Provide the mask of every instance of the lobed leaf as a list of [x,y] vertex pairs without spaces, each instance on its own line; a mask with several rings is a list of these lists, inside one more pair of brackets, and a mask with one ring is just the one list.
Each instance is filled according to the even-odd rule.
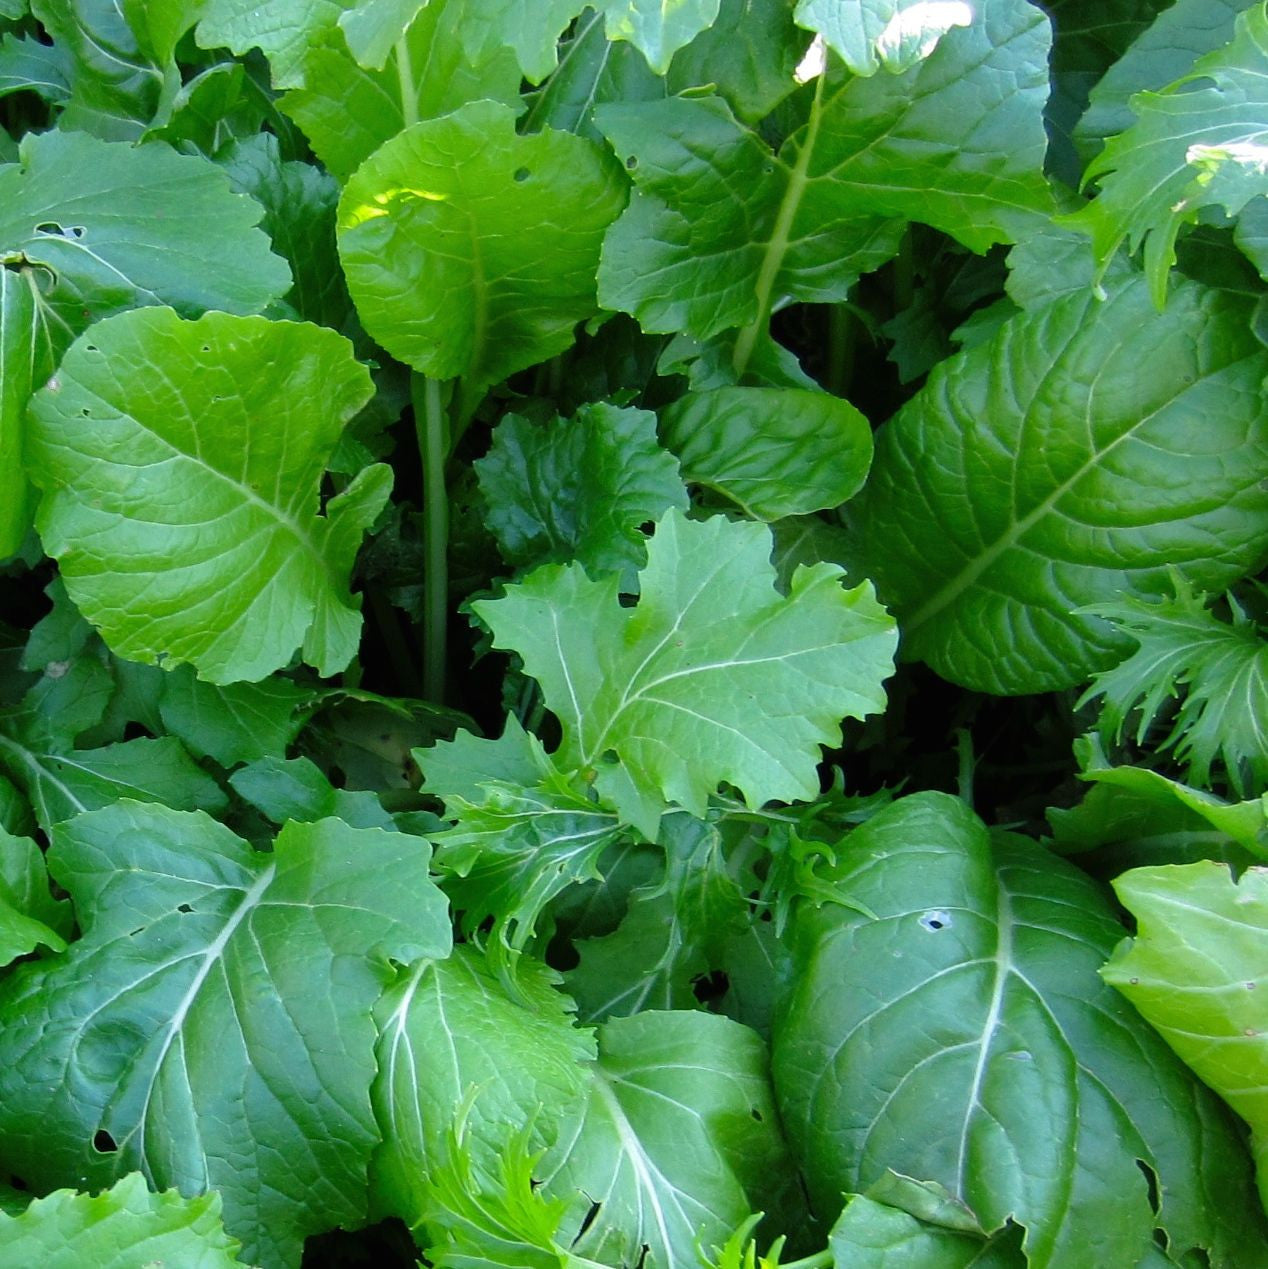
[[883,68],[892,74],[902,73],[929,56],[943,36],[956,27],[968,26],[975,16],[971,5],[954,0],[865,0],[852,4],[834,3],[830,0],[798,0],[795,16],[797,23],[817,33],[842,59],[853,74],[868,77]]

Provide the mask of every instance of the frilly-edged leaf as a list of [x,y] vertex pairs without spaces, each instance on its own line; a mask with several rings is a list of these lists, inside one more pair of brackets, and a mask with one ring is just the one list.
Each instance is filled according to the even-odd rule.
[[1122,992],[1204,1082],[1216,1090],[1251,1127],[1261,1197],[1268,1200],[1268,1095],[1268,1017],[1264,989],[1268,984],[1268,872],[1258,867],[1246,870],[1236,883],[1224,864],[1208,861],[1188,865],[1134,869],[1113,882],[1118,898],[1137,920],[1137,934],[1117,948],[1102,972],[1106,980]]
[[872,454],[872,433],[867,419],[848,402],[827,394],[799,390],[737,387],[689,394],[666,409],[661,419],[665,443],[678,457],[685,480],[712,488],[738,504],[748,515],[768,521],[837,506],[857,492],[866,477]]
[[470,946],[459,946],[448,960],[421,963],[402,971],[376,1007],[378,1073],[370,1095],[383,1139],[371,1162],[372,1207],[378,1214],[395,1214],[410,1224],[433,1225],[447,1144],[455,1131],[461,1133],[472,1180],[494,1188],[501,1160],[514,1142],[537,1153],[576,1130],[587,1083],[586,1065],[596,1054],[593,1033],[573,1026],[570,1000],[555,988],[556,974],[526,956],[518,962],[513,995],[509,994],[492,963]]
[[558,418],[543,427],[514,414],[504,416],[496,428],[488,455],[474,464],[487,506],[486,520],[508,562],[521,566],[577,560],[592,577],[611,571],[620,575],[624,591],[634,590],[636,572],[646,564],[646,540],[639,526],[658,519],[671,507],[685,512],[689,503],[674,457],[658,444],[654,414],[601,402],[582,408],[572,420]]
[[495,102],[477,101],[441,118],[415,124],[377,150],[348,182],[339,207],[340,250],[351,291],[365,328],[391,353],[433,379],[460,377],[472,404],[491,384],[567,349],[573,343],[576,325],[596,312],[595,275],[602,236],[625,200],[620,170],[598,147],[580,137],[554,132],[517,136],[513,110]]
[[388,961],[447,955],[451,932],[443,898],[428,878],[429,847],[419,837],[350,828],[336,820],[284,827],[271,854],[258,852],[212,819],[124,801],[57,829],[49,858],[51,872],[74,900],[84,935],[59,957],[20,966],[0,983],[0,1120],[8,1166],[35,1187],[104,1183],[139,1169],[152,1185],[196,1193],[220,1189],[228,1228],[265,1269],[297,1264],[305,1235],[365,1219],[366,1166],[377,1137],[368,1091],[376,1069],[370,1009],[391,977]]
[[345,34],[351,40],[350,20],[366,9],[347,11],[341,20],[343,33],[333,27],[312,43],[303,58],[304,87],[292,89],[281,98],[279,107],[299,125],[328,170],[343,182],[383,144],[412,122],[443,116],[470,102],[485,99],[518,106],[521,70],[510,47],[492,45],[475,61],[469,58],[461,40],[463,27],[482,0],[410,0],[411,14],[399,45],[394,42],[377,68],[367,65],[344,41]]
[[1154,301],[1160,307],[1165,303],[1169,272],[1175,261],[1175,243],[1182,226],[1195,222],[1203,208],[1219,206],[1235,217],[1252,197],[1268,193],[1268,127],[1261,123],[1268,100],[1268,13],[1258,4],[1237,17],[1234,37],[1228,44],[1200,58],[1185,77],[1161,93],[1139,93],[1131,101],[1139,122],[1110,140],[1088,167],[1084,180],[1100,184],[1099,197],[1070,219],[1091,235],[1099,261],[1105,265],[1125,239],[1133,252],[1144,243],[1144,259]]
[[238,1259],[239,1242],[227,1236],[222,1225],[220,1195],[213,1193],[186,1199],[173,1188],[160,1194],[150,1193],[141,1174],[131,1173],[100,1194],[77,1193],[66,1188],[34,1200],[22,1215],[0,1215],[0,1259],[12,1265],[38,1266],[42,1269],[128,1269],[166,1265],[189,1269],[236,1269],[245,1263]]
[[[835,877],[850,899],[875,911],[876,920],[835,904],[800,911],[793,934],[797,964],[775,1033],[774,1074],[784,1122],[822,1218],[834,1216],[842,1193],[864,1192],[887,1170],[938,1183],[992,1234],[1011,1220],[1023,1226],[1029,1265],[1132,1264],[1145,1257],[1155,1226],[1167,1232],[1174,1255],[1205,1247],[1213,1265],[1239,1266],[1248,1249],[1267,1245],[1249,1199],[1247,1161],[1232,1124],[1147,1025],[1100,983],[1096,972],[1123,931],[1099,891],[1084,875],[1015,835],[992,835],[961,802],[941,794],[917,794],[877,814],[849,835]],[[1157,1211],[1137,1159],[1158,1179]],[[1233,1211],[1248,1223],[1238,1232],[1228,1226]]]
[[1177,577],[1174,597],[1148,603],[1128,596],[1092,608],[1137,642],[1137,649],[1113,667],[1099,674],[1078,705],[1101,698],[1100,731],[1120,741],[1138,710],[1134,735],[1137,744],[1144,744],[1154,723],[1173,701],[1181,699],[1167,735],[1156,745],[1160,752],[1172,751],[1192,784],[1209,785],[1213,766],[1218,766],[1238,795],[1268,786],[1268,737],[1262,727],[1268,712],[1268,639],[1231,599],[1232,622],[1221,621],[1209,609],[1206,599]]
[[390,471],[381,465],[368,468],[318,516],[319,480],[344,424],[371,395],[370,379],[346,340],[323,327],[214,313],[186,323],[168,308],[128,312],[94,327],[68,352],[55,379],[35,397],[30,416],[30,472],[45,491],[38,527],[75,603],[119,655],[142,662],[191,663],[211,682],[257,680],[288,663],[296,648],[325,675],[339,671],[356,652],[361,619],[347,580],[361,537],[389,495]]
[[1114,660],[1126,637],[1080,606],[1169,588],[1172,569],[1201,587],[1223,588],[1261,561],[1268,547],[1268,430],[1259,386],[1268,368],[1268,354],[1248,330],[1249,310],[1242,300],[1186,282],[1178,286],[1165,313],[1156,313],[1139,275],[1101,302],[1084,290],[1010,318],[989,342],[975,346],[937,367],[926,386],[877,436],[877,452],[867,486],[849,509],[862,537],[865,569],[900,617],[907,656],[924,660],[946,679],[1002,695],[1074,686]]
[[893,74],[904,72],[929,56],[947,31],[968,25],[974,20],[973,6],[960,0],[859,0],[844,5],[837,0],[799,0],[795,13],[798,24],[817,33],[839,55],[853,74],[869,77],[882,68]]
[[589,580],[579,566],[544,566],[497,598],[472,605],[494,633],[495,645],[517,651],[564,729],[556,761],[562,768],[602,769],[614,753],[635,788],[656,792],[699,816],[721,780],[734,784],[753,807],[773,799],[811,799],[818,793],[818,746],[837,743],[842,716],[860,717],[884,708],[883,679],[889,674],[896,635],[891,618],[876,603],[867,583],[845,592],[840,569],[825,563],[796,571],[788,596],[775,591],[769,531],[760,525],[715,518],[698,523],[670,511],[649,544],[637,608],[621,607],[616,578]]
[[665,75],[676,52],[709,27],[717,17],[720,0],[682,0],[669,6],[661,0],[590,0],[604,15],[607,40],[630,41],[643,53],[651,67],[658,74]]

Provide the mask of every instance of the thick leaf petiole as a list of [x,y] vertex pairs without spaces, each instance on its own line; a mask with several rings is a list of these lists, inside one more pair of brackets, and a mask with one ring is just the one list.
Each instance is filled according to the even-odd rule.
[[448,550],[449,508],[445,477],[445,467],[448,449],[447,424],[440,381],[414,373],[411,377],[411,389],[422,469],[423,485],[424,579],[423,688],[425,698],[438,703],[443,701],[447,658]]

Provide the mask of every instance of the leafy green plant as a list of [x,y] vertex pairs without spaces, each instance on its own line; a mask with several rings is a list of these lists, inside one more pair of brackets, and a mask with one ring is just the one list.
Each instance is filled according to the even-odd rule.
[[331,1267],[373,1261],[469,1269],[783,1269],[1268,1265],[1268,1223],[1255,1189],[1268,1067],[1255,1006],[1268,819],[1263,572],[1268,553],[1264,0],[956,0],[263,0],[0,0],[0,1262]]

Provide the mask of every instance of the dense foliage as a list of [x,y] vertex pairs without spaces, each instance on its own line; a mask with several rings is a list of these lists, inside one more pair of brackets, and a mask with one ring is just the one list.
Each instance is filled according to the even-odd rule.
[[50,1267],[415,1265],[465,1269],[766,1269],[1268,1265],[1268,1101],[1268,605],[1260,571],[1268,560],[1268,5],[1257,0],[243,0],[0,0],[0,1188],[0,1263]]

